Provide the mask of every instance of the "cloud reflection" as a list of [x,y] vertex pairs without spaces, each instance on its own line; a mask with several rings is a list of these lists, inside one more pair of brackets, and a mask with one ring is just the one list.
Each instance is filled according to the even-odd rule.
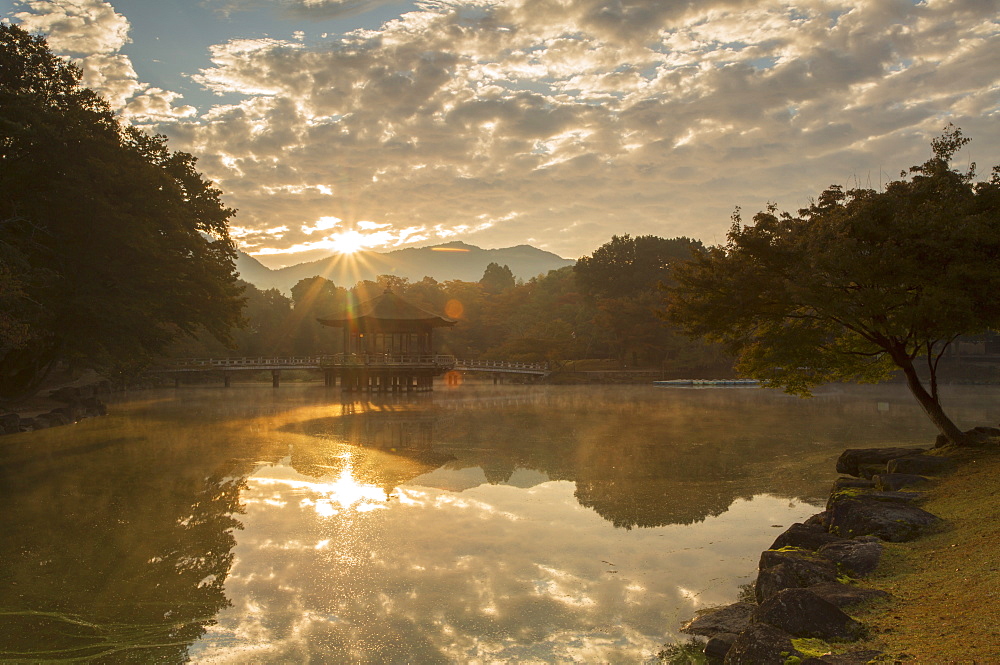
[[[787,523],[814,511],[810,506],[764,496],[737,501],[729,512],[689,528],[677,525],[634,532],[624,541],[620,531],[575,500],[573,482],[549,480],[529,489],[487,484],[458,494],[417,484],[403,484],[386,499],[382,487],[353,476],[350,458],[332,479],[317,482],[281,464],[265,467],[247,481],[245,522],[226,589],[235,607],[218,615],[218,623],[191,651],[198,662],[284,661],[317,658],[366,662],[467,662],[495,660],[596,661],[636,660],[653,655],[670,628],[703,604],[728,601],[736,581],[727,570],[753,567],[745,543],[763,523]],[[324,501],[336,508],[330,514],[317,509]],[[285,500],[270,501],[279,492]]]

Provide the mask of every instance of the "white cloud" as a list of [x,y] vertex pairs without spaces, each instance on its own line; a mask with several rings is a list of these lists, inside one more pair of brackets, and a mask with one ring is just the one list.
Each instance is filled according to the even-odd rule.
[[342,223],[342,220],[336,217],[328,216],[322,216],[311,226],[303,225],[301,228],[302,232],[308,235],[311,235],[317,231],[321,231],[336,227]]
[[46,33],[51,48],[59,53],[77,56],[88,56],[94,54],[112,54],[128,43],[129,22],[124,16],[116,12],[111,4],[102,0],[15,0],[16,12],[12,15],[20,21],[20,26],[30,32]]
[[120,54],[97,54],[75,61],[82,71],[81,84],[98,92],[111,104],[112,108],[119,109],[123,107],[128,99],[145,86],[140,82],[131,62],[127,56]]
[[176,119],[192,117],[197,113],[195,107],[188,105],[176,106],[175,102],[184,96],[177,93],[154,87],[150,87],[141,93],[131,98],[125,106],[123,113],[129,120],[138,123],[168,122]]
[[130,58],[117,52],[131,41],[128,35],[131,26],[125,16],[117,12],[111,3],[101,0],[15,0],[16,11],[12,14],[22,28],[31,32],[44,34],[50,47],[55,53],[66,56],[81,69],[81,83],[104,97],[114,109],[121,111],[126,119],[135,123],[165,122],[194,115],[197,110],[191,106],[174,106],[174,102],[181,98],[180,94],[141,83]]
[[[303,39],[241,38],[217,44],[195,80],[228,100],[197,115],[167,93],[148,90],[134,99],[128,110],[171,136],[174,146],[200,155],[199,165],[226,193],[227,202],[240,210],[237,224],[251,231],[240,238],[248,250],[287,252],[334,241],[320,236],[315,221],[328,215],[343,220],[343,229],[390,245],[459,236],[485,246],[514,245],[529,237],[566,257],[587,254],[617,232],[689,235],[717,242],[725,232],[733,206],[756,210],[770,200],[794,210],[826,186],[872,170],[894,173],[927,157],[927,141],[951,120],[973,137],[980,163],[999,161],[1000,141],[993,127],[1000,112],[1000,1],[898,2],[827,0],[710,0],[698,3],[620,0],[433,0],[375,30],[360,30],[311,43]],[[278,2],[287,11],[322,13],[364,10],[379,2]],[[280,239],[263,231],[278,225],[289,227]],[[229,9],[249,9],[247,2],[231,2]]]
[[[240,181],[217,175],[251,225],[279,215],[305,226],[328,201],[307,193],[263,201],[254,183],[303,184],[321,179],[352,214],[339,215],[350,222],[367,217],[399,229],[415,225],[442,237],[473,233],[472,221],[483,216],[503,221],[478,230],[483,244],[514,244],[527,235],[556,239],[561,228],[578,221],[593,223],[598,236],[550,241],[551,246],[573,256],[589,251],[626,225],[636,232],[700,235],[706,225],[724,228],[733,205],[755,206],[776,197],[791,207],[857,166],[885,164],[887,158],[866,148],[896,134],[935,133],[950,116],[975,136],[976,119],[957,117],[958,109],[989,106],[981,91],[996,85],[997,29],[987,3],[968,3],[963,13],[932,5],[821,2],[677,4],[482,0],[428,3],[375,31],[360,31],[313,46],[277,40],[238,40],[215,47],[212,66],[198,76],[212,90],[248,95],[248,103],[220,110],[227,122],[192,123],[174,131],[209,150],[243,155]],[[927,140],[913,137],[891,169],[917,162]]]

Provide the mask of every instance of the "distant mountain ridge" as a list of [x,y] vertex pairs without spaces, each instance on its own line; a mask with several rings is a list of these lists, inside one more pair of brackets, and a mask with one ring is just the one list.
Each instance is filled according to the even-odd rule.
[[562,258],[555,254],[527,245],[498,249],[484,249],[458,241],[433,246],[401,249],[383,253],[367,251],[347,255],[335,254],[327,258],[277,269],[269,269],[247,253],[238,250],[236,265],[241,278],[262,289],[276,288],[287,294],[300,279],[321,275],[339,286],[350,287],[362,280],[374,280],[378,275],[389,274],[417,281],[429,276],[439,281],[457,280],[478,282],[490,262],[508,266],[516,278],[526,280],[541,274],[575,264],[575,260]]

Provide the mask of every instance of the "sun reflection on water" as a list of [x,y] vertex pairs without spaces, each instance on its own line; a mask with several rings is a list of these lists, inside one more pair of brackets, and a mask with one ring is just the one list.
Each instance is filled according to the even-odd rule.
[[361,513],[384,509],[388,498],[385,490],[377,485],[360,481],[354,477],[354,467],[349,454],[343,456],[345,462],[336,478],[328,481],[311,481],[298,478],[281,477],[276,474],[254,477],[249,481],[259,489],[266,486],[274,486],[278,489],[271,498],[263,500],[267,504],[279,506],[282,491],[298,494],[309,494],[299,501],[299,505],[303,507],[311,506],[320,517],[333,517],[347,510]]

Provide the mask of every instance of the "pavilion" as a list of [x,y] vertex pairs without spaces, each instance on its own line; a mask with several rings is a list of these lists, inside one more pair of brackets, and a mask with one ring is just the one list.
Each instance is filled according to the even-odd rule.
[[342,353],[336,355],[326,371],[328,385],[333,385],[337,375],[341,376],[341,385],[344,391],[394,391],[431,390],[433,376],[442,374],[454,366],[454,358],[435,355],[432,336],[434,328],[455,326],[457,321],[428,311],[405,300],[387,288],[382,295],[349,308],[338,318],[317,319],[322,325],[342,329]]

